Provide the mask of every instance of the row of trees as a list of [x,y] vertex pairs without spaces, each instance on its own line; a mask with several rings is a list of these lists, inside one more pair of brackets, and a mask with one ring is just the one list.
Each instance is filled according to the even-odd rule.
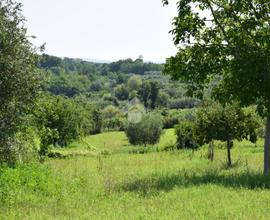
[[56,74],[62,71],[67,72],[78,72],[84,75],[90,76],[96,74],[106,75],[112,72],[116,73],[135,74],[143,75],[152,72],[160,72],[163,68],[163,64],[157,64],[149,62],[144,62],[142,56],[135,60],[130,59],[120,60],[115,62],[107,63],[99,63],[89,62],[81,59],[63,58],[63,59],[58,57],[52,56],[45,54],[44,53],[41,57],[40,67],[44,69],[48,69],[52,70]]
[[[232,166],[231,151],[233,146],[234,140],[242,141],[244,139],[248,140],[256,144],[259,136],[262,137],[261,130],[263,126],[263,120],[257,113],[255,107],[241,108],[237,103],[223,105],[219,103],[210,101],[205,101],[200,107],[193,111],[188,111],[188,114],[183,112],[175,117],[178,118],[176,124],[175,131],[177,139],[176,144],[176,149],[192,149],[194,150],[206,144],[209,144],[209,157],[212,161],[214,158],[214,141],[218,140],[226,143],[227,148],[228,166]],[[131,144],[136,145],[157,144],[160,138],[164,124],[163,120],[160,114],[154,113],[149,113],[142,116],[141,121],[130,121],[126,127],[125,132]],[[167,115],[167,114],[163,112],[163,117]]]
[[181,149],[186,148],[196,149],[204,144],[209,144],[210,159],[213,160],[214,153],[213,146],[214,140],[218,140],[227,143],[228,166],[232,166],[231,153],[231,149],[233,146],[233,141],[238,140],[240,141],[244,139],[250,140],[251,142],[256,143],[259,135],[259,130],[262,126],[262,120],[260,116],[256,113],[256,109],[252,107],[247,108],[243,109],[237,104],[227,104],[224,106],[218,103],[205,104],[197,110],[196,117],[192,120],[186,120],[181,123],[176,127],[177,143],[177,148]]

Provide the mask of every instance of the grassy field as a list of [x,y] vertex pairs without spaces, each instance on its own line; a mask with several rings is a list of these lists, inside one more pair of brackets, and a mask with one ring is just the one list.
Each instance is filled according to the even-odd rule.
[[[216,143],[215,160],[212,164],[207,158],[207,146],[195,152],[189,151],[162,151],[165,147],[174,143],[175,139],[173,130],[167,130],[158,145],[148,152],[141,151],[142,147],[130,147],[123,132],[116,132],[107,133],[88,137],[78,142],[72,143],[64,152],[68,157],[64,159],[49,159],[42,167],[49,167],[48,173],[38,181],[33,181],[35,175],[30,173],[26,188],[17,190],[17,196],[12,203],[4,204],[0,210],[0,219],[116,219],[222,219],[270,219],[270,177],[262,177],[263,157],[262,142],[256,147],[248,142],[236,142],[232,154],[234,167],[229,170],[226,166],[226,150],[222,148],[222,143]],[[31,172],[26,169],[23,173]]]

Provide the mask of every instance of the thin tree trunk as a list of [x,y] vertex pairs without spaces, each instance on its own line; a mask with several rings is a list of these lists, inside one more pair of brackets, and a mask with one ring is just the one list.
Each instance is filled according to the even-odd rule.
[[264,173],[266,176],[269,172],[270,168],[270,116],[267,116],[267,120],[266,127],[265,136],[264,153]]
[[229,140],[227,142],[227,149],[228,163],[228,167],[231,167],[232,165],[231,154],[232,142],[233,141]]
[[209,153],[208,157],[211,161],[212,163],[214,159],[214,144],[212,140],[209,144]]

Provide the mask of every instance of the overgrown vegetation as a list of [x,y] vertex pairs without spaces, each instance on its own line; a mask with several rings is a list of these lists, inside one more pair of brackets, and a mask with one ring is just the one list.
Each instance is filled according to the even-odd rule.
[[[204,219],[239,218],[268,219],[269,175],[261,176],[264,151],[264,173],[268,174],[270,166],[270,140],[269,61],[269,7],[265,1],[177,1],[179,13],[174,20],[174,40],[176,45],[180,46],[177,55],[168,59],[165,65],[146,62],[140,57],[134,60],[128,59],[110,63],[94,63],[79,59],[63,58],[37,53],[44,48],[35,48],[30,42],[21,12],[21,5],[11,0],[2,0],[0,6],[0,218],[32,219],[77,218],[98,219],[151,219],[192,219],[196,217]],[[173,81],[168,76],[162,75],[162,71],[183,82]],[[265,146],[263,151],[261,138],[265,138]],[[211,21],[203,16],[210,13]],[[267,127],[262,126],[267,121]]]

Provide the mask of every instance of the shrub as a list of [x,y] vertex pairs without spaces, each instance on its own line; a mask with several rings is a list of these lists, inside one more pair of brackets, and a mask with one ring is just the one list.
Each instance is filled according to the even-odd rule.
[[178,109],[193,108],[197,106],[199,102],[197,99],[191,98],[182,98],[184,99],[179,99],[171,100],[169,104],[169,108],[172,109]]
[[92,127],[89,133],[92,134],[96,134],[101,133],[102,123],[102,113],[99,109],[95,108],[94,108],[91,113],[92,125]]
[[127,100],[129,96],[129,92],[127,88],[124,84],[120,84],[122,85],[119,85],[116,87],[114,92],[116,97],[120,100]]
[[124,131],[125,126],[127,122],[126,118],[122,117],[112,117],[114,118],[109,118],[104,120],[103,123],[103,130],[114,131]]
[[173,109],[167,110],[169,109],[163,109],[161,112],[163,123],[163,127],[167,129],[168,128],[173,128],[180,123],[181,123],[181,121],[189,120],[191,121],[195,121],[196,117],[196,110],[194,109],[178,109],[180,110]]
[[129,142],[133,145],[150,144],[152,145],[158,143],[159,140],[162,133],[163,126],[162,121],[160,115],[154,114],[149,114],[143,116],[141,121],[138,123],[129,123],[126,128],[125,132],[128,138]]
[[196,149],[199,147],[200,143],[200,137],[197,130],[196,124],[195,122],[186,120],[186,121],[181,122],[175,129],[175,133],[177,137],[177,141],[176,143],[177,149]]
[[102,112],[103,116],[103,119],[110,119],[114,117],[119,116],[122,114],[120,110],[118,110],[120,109],[114,106],[110,105],[105,108],[104,109]]

